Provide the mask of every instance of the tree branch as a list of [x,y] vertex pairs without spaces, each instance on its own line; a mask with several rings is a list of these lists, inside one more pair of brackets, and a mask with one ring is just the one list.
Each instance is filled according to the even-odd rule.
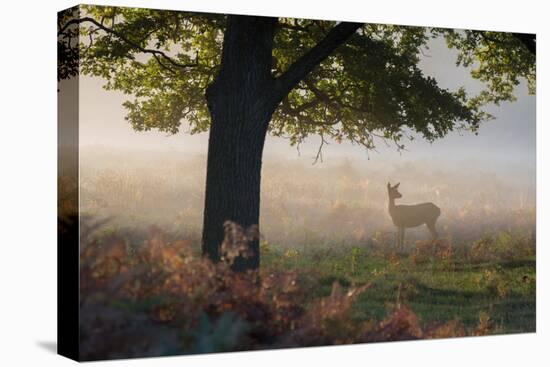
[[283,103],[284,109],[286,113],[299,117],[301,112],[302,112],[321,103],[321,99],[315,98],[307,102],[305,102],[295,108],[292,107],[289,102],[288,97],[289,96],[285,96],[283,99]]
[[517,39],[534,55],[536,55],[536,35],[534,34],[518,33],[513,33],[513,36]]
[[320,160],[322,164],[323,160],[322,151],[324,145],[329,143],[325,140],[323,133],[320,134],[321,140],[321,141],[316,155],[312,164],[313,165],[314,165]]
[[333,98],[315,86],[315,84],[309,79],[305,77],[304,82],[309,89],[315,96],[319,100],[327,105],[332,105],[335,109],[342,108],[347,108],[356,112],[361,113],[368,113],[368,110],[353,106],[345,103],[341,100],[337,98]]
[[362,26],[362,23],[341,22],[330,30],[326,36],[315,46],[297,60],[280,76],[276,79],[275,84],[277,103],[294,88],[299,81],[300,81],[320,63],[330,55],[334,50],[348,39],[358,28]]
[[304,82],[306,85],[311,91],[315,96],[317,98],[323,102],[327,105],[332,105],[335,101],[325,93],[320,90],[316,87],[312,81],[305,77]]
[[105,26],[101,23],[90,17],[82,17],[84,18],[72,19],[65,24],[58,32],[58,36],[62,35],[66,31],[68,27],[74,24],[79,24],[85,22],[89,22],[107,33],[115,36],[130,46],[134,48],[143,53],[152,54],[156,58],[160,65],[166,68],[167,66],[159,61],[161,57],[169,63],[174,66],[180,68],[187,68],[194,67],[198,65],[198,59],[194,63],[186,64],[182,64],[174,60],[163,52],[159,50],[153,49],[145,48],[127,38],[119,32]]
[[[534,55],[536,55],[536,38],[534,34],[516,33],[512,33],[512,35],[515,39],[519,41]],[[506,48],[506,43],[499,39],[496,39],[487,35],[487,32],[483,31],[478,32],[482,37],[482,38],[495,44],[498,44]]]

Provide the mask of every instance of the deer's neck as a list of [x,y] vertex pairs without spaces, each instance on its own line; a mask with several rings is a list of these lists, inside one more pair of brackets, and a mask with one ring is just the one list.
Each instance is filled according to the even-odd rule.
[[390,215],[392,218],[395,211],[396,206],[395,205],[395,198],[389,198],[389,202],[388,207]]

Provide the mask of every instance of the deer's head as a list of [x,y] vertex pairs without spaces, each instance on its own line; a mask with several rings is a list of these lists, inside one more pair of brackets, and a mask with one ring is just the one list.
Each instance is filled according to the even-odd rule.
[[398,188],[400,184],[401,183],[398,183],[394,186],[392,186],[388,181],[387,186],[388,194],[390,199],[394,199],[401,198],[402,196],[400,192],[399,194]]

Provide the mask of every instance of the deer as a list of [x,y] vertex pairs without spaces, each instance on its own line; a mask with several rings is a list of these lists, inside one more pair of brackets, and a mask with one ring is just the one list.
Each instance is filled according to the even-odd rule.
[[397,246],[401,249],[403,248],[405,228],[412,228],[425,224],[430,231],[434,244],[438,237],[435,225],[437,220],[441,213],[440,208],[431,202],[421,203],[413,205],[396,205],[394,200],[401,198],[402,194],[398,190],[400,183],[393,186],[388,182],[387,187],[389,199],[389,203],[388,210],[393,223],[397,228]]

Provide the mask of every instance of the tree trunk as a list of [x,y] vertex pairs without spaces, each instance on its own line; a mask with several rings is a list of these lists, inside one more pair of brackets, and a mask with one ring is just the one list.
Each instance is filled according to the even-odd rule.
[[[202,252],[215,262],[220,259],[219,249],[224,237],[223,223],[229,219],[245,228],[254,225],[259,225],[261,170],[263,149],[268,125],[275,107],[273,92],[274,81],[271,75],[272,45],[276,19],[264,17],[236,16],[228,16],[227,27],[225,31],[221,65],[219,73],[207,90],[206,97],[211,118],[208,153],[205,204],[202,245]],[[250,244],[253,255],[246,258],[237,258],[233,264],[234,270],[241,271],[259,268],[259,244],[257,239]]]
[[[255,225],[259,226],[261,170],[263,149],[269,122],[276,107],[292,88],[360,27],[360,23],[341,22],[325,35],[321,41],[292,64],[285,73],[274,79],[271,73],[272,63],[273,36],[277,25],[277,17],[227,16],[227,25],[224,35],[222,55],[219,73],[206,92],[206,98],[211,118],[208,153],[205,206],[202,242],[202,252],[215,262],[220,259],[219,248],[224,238],[223,222],[230,220],[245,228]],[[259,243],[257,239],[251,242],[252,256],[238,259],[233,263],[233,269],[240,271],[259,268]]]

